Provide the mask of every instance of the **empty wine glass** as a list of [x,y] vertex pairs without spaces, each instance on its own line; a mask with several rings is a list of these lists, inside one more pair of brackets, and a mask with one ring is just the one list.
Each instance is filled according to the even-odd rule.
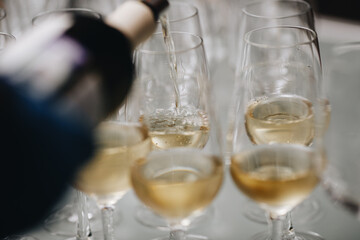
[[[64,9],[89,9],[97,12],[103,15],[109,14],[111,12],[115,9],[117,5],[121,4],[125,0],[104,0],[100,2],[101,1],[95,0],[43,0],[41,5],[36,12],[33,11],[32,17],[41,12]],[[39,2],[39,0],[31,0],[34,1]]]
[[[234,96],[234,111],[231,117],[232,145],[231,174],[236,184],[243,192],[268,212],[273,227],[270,235],[270,239],[323,239],[316,234],[295,232],[283,226],[286,214],[305,199],[317,185],[320,161],[316,139],[321,137],[317,132],[318,128],[322,123],[318,121],[319,104],[318,89],[321,77],[321,64],[316,33],[308,28],[288,26],[279,26],[256,29],[245,34],[244,57]],[[256,235],[253,239],[268,239],[269,234],[265,232]]]
[[230,4],[226,1],[218,0],[213,0],[209,1],[205,0],[184,0],[194,5],[198,9],[199,13],[200,21],[202,32],[202,36],[204,43],[204,47],[207,55],[208,61],[209,69],[211,73],[217,68],[220,63],[224,61],[228,56],[228,47],[226,41],[228,34],[227,29],[227,25],[230,25],[234,23],[229,24],[229,13],[226,11]]
[[44,0],[25,0],[27,1],[21,0],[2,0],[1,3],[6,12],[6,18],[1,22],[2,27],[8,32],[15,36],[17,38],[21,37],[24,32],[31,27],[31,20],[32,14],[40,10],[43,4],[44,4]]
[[0,31],[5,32],[9,32],[6,19],[6,11],[4,7],[4,5],[1,1],[0,4]]
[[360,100],[360,96],[358,90],[360,86],[359,74],[360,74],[359,62],[360,58],[360,42],[350,42],[346,43],[340,43],[333,48],[329,70],[329,78],[325,81],[326,91],[331,107],[331,117],[329,126],[325,136],[326,155],[328,160],[328,167],[325,172],[323,180],[323,184],[332,199],[358,217],[359,216],[360,196],[359,186],[360,180],[358,172],[360,168],[358,157],[360,152],[359,148],[360,134],[358,124],[360,120],[360,110],[357,105]]
[[[166,10],[162,15],[167,17],[168,25],[168,29],[165,31],[186,32],[191,33],[202,37],[202,32],[200,22],[198,10],[195,6],[190,3],[179,1],[171,1],[169,6]],[[164,31],[162,23],[159,19],[155,32],[162,32]]]
[[12,35],[8,33],[4,32],[0,32],[0,56],[2,52],[3,51],[10,45],[15,43],[16,42],[16,38]]
[[[151,153],[145,158],[137,161],[132,168],[131,175],[134,190],[140,201],[166,220],[171,231],[171,239],[206,239],[208,238],[191,235],[187,236],[184,231],[191,225],[193,220],[206,209],[216,195],[221,185],[223,174],[222,156],[218,125],[213,115],[208,85],[208,71],[201,37],[187,33],[179,32],[171,32],[172,39],[174,44],[172,50],[166,51],[162,34],[155,34],[137,50],[136,64],[137,68],[137,79],[143,87],[141,120],[148,128],[153,147]],[[158,239],[170,239],[168,237]]]
[[93,17],[99,19],[103,18],[101,14],[93,10],[84,8],[65,8],[63,9],[51,10],[44,12],[42,12],[35,16],[32,20],[32,25],[37,26],[42,23],[50,20],[56,17],[58,17],[62,15],[67,15],[72,14],[81,15],[89,17]]
[[238,67],[242,58],[241,54],[243,53],[244,43],[243,39],[246,33],[257,28],[279,26],[284,25],[305,27],[315,31],[315,27],[314,14],[310,4],[308,2],[301,0],[276,0],[272,1],[260,1],[250,2],[242,7],[237,28],[236,39],[233,53],[230,58],[231,60],[230,64],[236,68],[236,69],[242,71]]

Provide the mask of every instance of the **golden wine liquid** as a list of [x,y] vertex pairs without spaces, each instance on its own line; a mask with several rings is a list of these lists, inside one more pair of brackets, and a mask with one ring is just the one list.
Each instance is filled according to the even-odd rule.
[[317,173],[315,154],[311,150],[299,145],[290,145],[272,144],[274,145],[259,146],[249,151],[233,155],[231,159],[231,165],[230,169],[232,177],[239,189],[249,197],[263,205],[267,208],[279,214],[284,214],[298,204],[308,196],[315,187],[319,181]]
[[285,95],[272,98],[255,101],[249,105],[245,117],[246,122],[245,122],[247,134],[253,143],[257,144],[280,143],[286,143],[308,145],[312,143],[314,136],[314,117],[311,102],[301,97]]
[[181,149],[181,151],[156,151],[151,153],[147,158],[137,162],[132,168],[131,173],[131,177],[134,190],[139,199],[158,214],[169,219],[182,219],[188,217],[192,214],[205,208],[215,197],[221,185],[223,177],[223,166],[222,162],[219,158],[205,155],[199,152]]
[[167,112],[162,112],[152,116],[149,116],[148,120],[149,132],[153,145],[155,149],[165,149],[178,147],[182,147],[203,148],[206,144],[208,140],[209,136],[209,127],[208,120],[206,114],[199,112],[194,113],[190,114],[182,114]]
[[76,188],[88,194],[93,196],[99,205],[107,205],[116,203],[130,188],[130,167],[133,162],[138,159],[143,158],[151,151],[151,142],[146,129],[139,124],[126,124],[108,121],[101,124],[98,128],[96,134],[98,148],[93,159],[79,172],[75,184]]
[[170,26],[168,18],[166,14],[162,14],[159,19],[161,24],[164,41],[168,54],[168,58],[170,69],[170,77],[173,82],[174,86],[175,96],[175,103],[176,109],[181,106],[180,105],[180,93],[178,85],[177,63],[177,60],[175,52],[175,45],[172,37],[170,31]]

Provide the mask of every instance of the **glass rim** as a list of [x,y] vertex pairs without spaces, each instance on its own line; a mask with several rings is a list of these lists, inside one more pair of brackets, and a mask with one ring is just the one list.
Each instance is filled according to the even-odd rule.
[[42,12],[33,17],[31,23],[32,21],[32,25],[35,25],[36,20],[44,16],[55,13],[67,13],[80,12],[84,12],[93,14],[95,18],[101,19],[102,17],[103,16],[99,13],[91,9],[87,8],[62,8],[60,9],[56,9],[45,11]]
[[295,3],[299,3],[304,4],[305,7],[306,5],[306,9],[298,13],[280,16],[265,16],[257,14],[251,13],[248,10],[247,12],[248,7],[262,4],[266,4],[269,2],[267,1],[258,1],[250,3],[244,6],[241,10],[244,14],[255,18],[275,19],[281,19],[293,17],[306,14],[311,10],[311,7],[309,3],[305,1],[299,0],[275,0],[270,2],[280,2]]
[[[171,34],[186,36],[190,36],[195,38],[199,40],[199,42],[190,47],[183,49],[173,51],[169,52],[175,54],[184,53],[198,48],[201,46],[203,46],[203,40],[201,36],[192,33],[186,32],[179,32],[173,31],[175,32],[170,31],[170,35]],[[141,53],[157,55],[162,55],[170,53],[164,48],[164,50],[158,51],[160,50],[156,50],[142,49],[141,47],[136,50],[136,51]],[[163,36],[162,32],[156,32],[158,33],[154,33],[152,36],[156,35],[157,36]]]
[[[245,43],[256,47],[267,48],[271,49],[272,48],[282,49],[295,47],[296,46],[304,45],[308,45],[316,42],[318,38],[317,33],[313,30],[312,29],[300,26],[284,25],[280,26],[278,26],[268,27],[258,28],[250,31],[245,34],[244,39]],[[303,31],[311,34],[311,39],[305,41],[301,41],[297,43],[282,45],[273,46],[268,44],[258,43],[254,42],[249,39],[252,34],[256,32],[265,30],[269,30],[272,29],[294,29],[301,30]]]
[[353,41],[349,42],[344,42],[335,44],[332,49],[332,52],[337,55],[341,55],[347,53],[356,48],[359,50],[360,50],[360,41]]
[[[171,4],[180,5],[182,5],[190,8],[190,9],[194,11],[187,16],[181,18],[169,19],[169,21],[170,23],[179,22],[186,20],[198,15],[198,11],[197,7],[192,4],[191,4],[187,2],[176,1],[172,1]],[[157,20],[157,23],[160,23],[160,20]],[[170,6],[171,8],[171,5]]]
[[16,37],[15,36],[11,34],[6,32],[1,32],[0,30],[0,36],[5,36],[9,38],[10,39],[15,41],[16,39]]

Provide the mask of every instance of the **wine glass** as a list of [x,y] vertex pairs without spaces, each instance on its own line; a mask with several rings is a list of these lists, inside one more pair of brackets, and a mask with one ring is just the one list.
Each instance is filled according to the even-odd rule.
[[0,56],[2,52],[3,51],[10,45],[15,43],[16,42],[16,38],[12,35],[8,33],[4,32],[0,32]]
[[39,14],[50,11],[65,9],[88,9],[93,10],[103,15],[107,14],[114,10],[117,5],[125,0],[104,0],[100,1],[96,0],[2,0],[0,3],[0,7],[4,7],[6,11],[7,15],[5,23],[6,27],[6,31],[12,34],[17,38],[22,36],[27,30],[31,29],[32,25],[32,19]]
[[241,54],[243,53],[244,43],[242,40],[247,32],[259,28],[286,25],[305,27],[315,31],[315,27],[314,14],[310,4],[303,0],[276,0],[272,1],[260,1],[250,2],[242,7],[238,22],[237,33],[237,41],[235,41],[234,51],[230,58],[231,60],[230,64],[236,68],[236,69],[242,71],[238,67],[242,58]]
[[360,192],[358,186],[360,179],[358,173],[360,166],[357,160],[359,155],[359,146],[360,134],[358,125],[360,118],[360,109],[356,106],[360,96],[358,92],[360,85],[359,77],[360,69],[358,65],[360,58],[360,42],[348,42],[346,43],[340,43],[333,47],[329,69],[329,78],[325,81],[326,91],[331,107],[331,119],[329,119],[329,126],[325,136],[324,142],[326,147],[326,154],[328,161],[328,167],[324,173],[323,184],[326,190],[334,201],[358,217],[360,202]]
[[6,15],[5,19],[1,20],[1,27],[5,29],[5,31],[13,35],[17,38],[21,37],[21,36],[31,25],[31,13],[38,10],[43,3],[43,1],[33,0],[29,0],[25,1],[21,0],[2,0],[0,4],[2,8],[4,8]]
[[226,40],[228,35],[227,28],[229,21],[230,16],[227,10],[229,6],[229,1],[215,0],[208,1],[206,0],[186,0],[184,1],[189,2],[194,5],[198,9],[199,13],[200,21],[202,32],[202,36],[204,43],[204,47],[207,55],[209,68],[210,73],[212,74],[221,62],[225,61],[228,56]]
[[16,38],[10,32],[9,34],[9,30],[7,26],[7,13],[2,2],[0,2],[0,54],[1,54],[3,50],[11,44],[15,42],[16,42]]
[[[166,12],[161,16],[157,26],[156,33],[163,33],[164,38],[159,41],[165,42],[169,38],[171,42],[171,37],[167,37],[171,31],[176,32],[187,32],[195,35],[202,36],[198,11],[196,7],[189,3],[176,1],[171,1],[170,5]],[[167,231],[168,227],[166,221],[162,218],[155,214],[146,207],[142,205],[136,208],[135,215],[135,219],[142,224],[149,227],[152,227]],[[214,212],[214,208],[208,208],[203,214],[199,214],[198,218],[194,219],[192,227],[197,225],[206,223],[206,220],[210,219]],[[165,48],[171,47],[170,45]]]
[[0,31],[5,32],[9,32],[6,19],[6,15],[7,15],[6,11],[4,7],[4,5],[1,1],[0,4]]
[[[218,126],[210,106],[208,82],[208,73],[201,37],[189,33],[179,32],[170,32],[175,47],[170,52],[165,49],[162,34],[155,34],[137,50],[136,64],[137,68],[137,78],[143,89],[142,99],[141,120],[147,126],[152,143],[152,151],[146,158],[138,160],[133,166],[131,172],[131,178],[134,190],[140,201],[166,220],[171,231],[170,239],[206,239],[208,238],[191,235],[187,237],[184,231],[190,226],[192,221],[209,205],[219,190],[223,176],[223,169],[221,145]],[[176,59],[176,68],[170,61]],[[157,239],[169,239],[168,237]]]
[[190,3],[185,2],[181,1],[171,1],[168,8],[164,12],[161,17],[166,17],[167,24],[169,29],[165,30],[162,22],[159,19],[155,32],[173,31],[180,32],[188,32],[197,35],[202,36],[202,32],[200,22],[198,10],[195,6]]
[[42,23],[50,20],[56,17],[63,15],[69,15],[73,14],[86,16],[91,17],[93,17],[97,19],[101,19],[102,15],[99,13],[93,10],[85,8],[63,8],[65,9],[48,10],[50,11],[42,12],[40,13],[33,18],[32,21],[33,26],[37,26]]
[[[239,39],[237,49],[232,56],[233,60],[231,60],[232,65],[237,62],[236,70],[237,72],[241,71],[241,63],[244,41],[242,41],[245,34],[250,31],[258,28],[284,25],[305,27],[315,31],[314,15],[311,6],[308,2],[301,0],[277,0],[273,1],[257,1],[246,4],[241,10],[240,20],[238,26],[238,33]],[[292,219],[298,223],[307,223],[321,217],[319,203],[313,199],[305,201],[291,212],[293,218],[289,215],[290,226]],[[250,207],[244,211],[246,217],[256,222],[266,224],[266,218],[264,218],[264,213],[261,209],[252,207],[254,205],[250,205]]]
[[131,188],[129,175],[131,164],[137,159],[145,157],[151,149],[151,140],[148,134],[147,128],[139,120],[139,110],[135,108],[136,104],[131,100],[138,96],[134,95],[127,98],[127,103],[120,109],[119,113],[100,124],[95,131],[95,137],[97,148],[95,155],[91,161],[81,170],[77,176],[74,184],[75,188],[85,193],[93,198],[101,210],[103,225],[104,239],[110,240],[114,239],[113,216],[115,205]]
[[[231,173],[234,181],[243,193],[256,202],[267,211],[273,226],[270,236],[272,240],[281,239],[323,239],[315,233],[299,233],[282,226],[284,222],[286,214],[306,198],[317,185],[320,161],[317,140],[321,135],[316,132],[323,123],[319,121],[319,87],[321,76],[321,64],[316,33],[308,28],[289,26],[259,28],[246,33],[244,37],[244,57],[234,96],[234,111],[231,117],[232,144]],[[265,232],[255,235],[253,239],[268,239],[268,233]]]
[[206,86],[208,83],[208,73],[205,55],[201,37],[189,33],[181,32],[171,32],[171,36],[173,44],[173,48],[169,51],[165,46],[163,36],[160,32],[155,34],[137,50],[136,62],[137,72],[137,77],[142,85],[143,92],[141,112],[141,121],[146,121],[152,141],[154,149],[165,149],[177,147],[183,147],[204,148],[207,142],[208,137],[207,104],[203,98],[207,91]]
[[[36,12],[34,11],[33,10],[32,17],[33,17],[39,13],[48,11],[66,9],[89,9],[97,12],[101,14],[101,15],[105,15],[111,12],[115,9],[117,5],[121,4],[125,0],[104,0],[100,2],[97,0],[43,0],[41,4],[38,8]],[[39,2],[39,0],[31,0],[34,1]]]

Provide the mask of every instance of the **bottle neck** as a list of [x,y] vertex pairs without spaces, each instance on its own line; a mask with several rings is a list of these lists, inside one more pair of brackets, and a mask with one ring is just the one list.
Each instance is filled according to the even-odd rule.
[[133,49],[135,49],[137,45],[146,40],[152,34],[155,29],[156,25],[154,13],[150,7],[143,3],[138,1],[128,1],[123,4],[105,19],[106,24],[116,29],[124,34],[128,38],[131,43]]

